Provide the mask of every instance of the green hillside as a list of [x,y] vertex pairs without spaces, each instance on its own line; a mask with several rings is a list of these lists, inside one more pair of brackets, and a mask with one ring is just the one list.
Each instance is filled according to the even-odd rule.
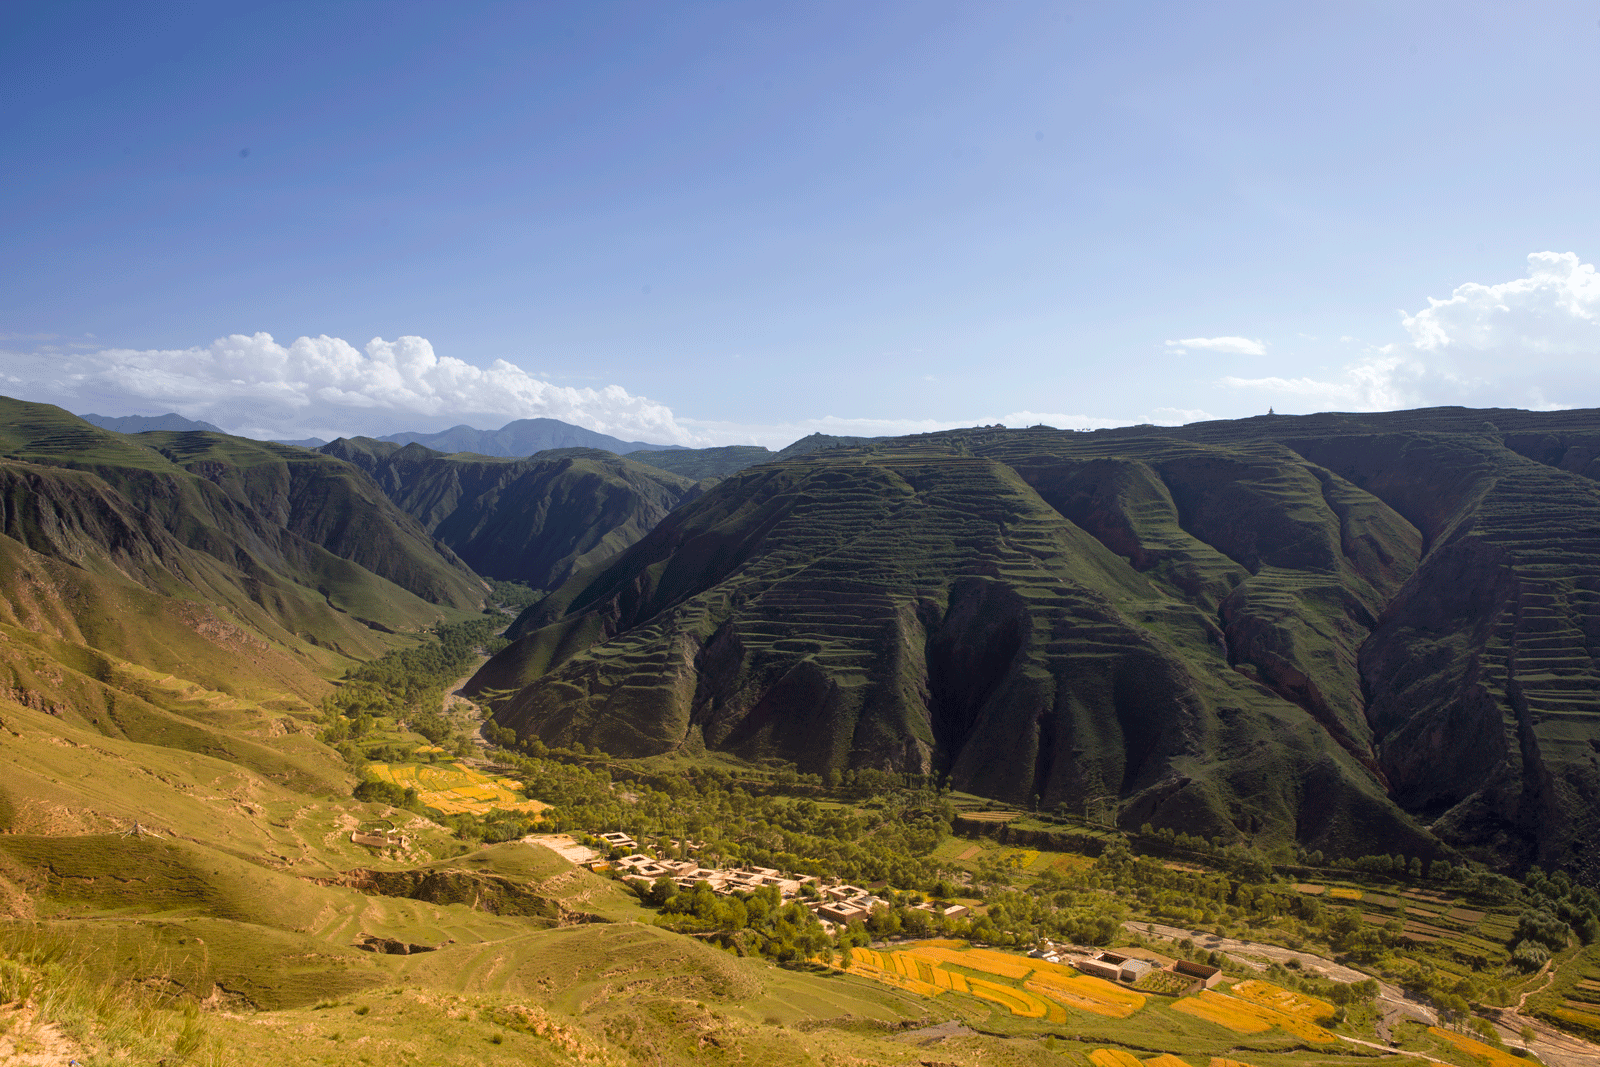
[[575,448],[546,451],[525,459],[501,459],[469,454],[443,455],[413,443],[405,446],[359,438],[335,441],[321,451],[366,470],[393,503],[415,519],[480,574],[501,580],[525,582],[537,589],[555,588],[580,570],[605,561],[638,540],[678,504],[696,495],[694,480],[600,450]]
[[477,690],[517,690],[496,708],[498,721],[548,744],[580,743],[631,756],[714,750],[750,760],[783,759],[811,772],[885,767],[944,776],[957,788],[1038,808],[1080,812],[1110,797],[1124,826],[1148,824],[1232,840],[1289,840],[1350,855],[1376,840],[1400,851],[1467,852],[1497,861],[1587,864],[1578,843],[1593,832],[1600,728],[1589,572],[1600,562],[1600,490],[1591,479],[1600,420],[1594,413],[1443,412],[1321,416],[1084,433],[990,429],[876,441],[743,471],[676,513],[606,568],[578,576],[517,620],[513,643],[473,680]]
[[776,458],[776,454],[763,446],[725,446],[712,448],[630,452],[625,458],[693,479],[723,478],[747,468]]

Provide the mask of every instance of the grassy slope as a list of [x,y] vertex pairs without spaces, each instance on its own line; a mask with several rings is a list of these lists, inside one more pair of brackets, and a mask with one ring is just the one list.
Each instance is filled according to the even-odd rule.
[[393,506],[370,479],[354,466],[313,451],[217,434],[153,432],[139,435],[138,440],[153,447],[179,467],[216,485],[232,500],[306,542],[381,577],[426,600],[465,609],[482,606],[482,583],[447,549],[436,542],[415,520]]
[[713,448],[664,451],[644,451],[628,453],[624,458],[697,480],[727,477],[744,469],[776,458],[776,454],[763,446],[725,446]]

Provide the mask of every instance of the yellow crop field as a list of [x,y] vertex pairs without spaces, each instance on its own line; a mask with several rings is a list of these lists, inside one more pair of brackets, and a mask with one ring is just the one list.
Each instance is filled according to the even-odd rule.
[[1526,1067],[1527,1061],[1487,1044],[1438,1027],[1429,1027],[1428,1032],[1441,1038],[1461,1051],[1485,1061],[1493,1067]]
[[1334,887],[1329,890],[1329,895],[1334,898],[1344,900],[1357,901],[1363,899],[1363,893],[1359,890],[1351,888],[1341,887]]
[[914,964],[909,970],[899,959],[900,953],[879,952],[863,948],[854,948],[848,973],[868,978],[924,996],[932,997],[944,992],[946,988],[931,981],[925,981],[918,977]]
[[1048,1011],[1048,1004],[1039,998],[1013,987],[970,977],[968,981],[972,995],[1003,1005],[1014,1015],[1026,1018],[1045,1018]]
[[1167,1053],[1162,1053],[1144,1061],[1144,1067],[1191,1067],[1185,1061],[1178,1057]]
[[1142,1067],[1139,1060],[1134,1056],[1122,1049],[1101,1048],[1090,1051],[1089,1058],[1096,1067]]
[[1194,996],[1181,999],[1172,1005],[1174,1010],[1215,1023],[1238,1033],[1259,1033],[1270,1029],[1272,1023],[1263,1017],[1263,1012],[1254,1006],[1211,990],[1203,990]]
[[[1144,996],[1060,965],[991,950],[957,948],[962,942],[928,941],[913,944],[895,952],[853,948],[848,972],[929,997],[947,992],[968,993],[1002,1006],[1018,1017],[1066,1022],[1066,1007],[1114,1018],[1125,1018],[1145,1005]],[[953,969],[951,965],[1003,979],[1033,979],[1022,983],[1022,987],[970,976]]]
[[1332,1006],[1320,1000],[1303,996],[1257,980],[1248,980],[1233,987],[1236,997],[1208,990],[1173,1003],[1174,1010],[1213,1022],[1235,1032],[1260,1033],[1275,1025],[1296,1036],[1318,1043],[1331,1043],[1337,1038],[1312,1020],[1332,1012]]
[[1218,1057],[1214,1057],[1210,1059],[1209,1067],[1251,1067],[1253,1066],[1244,1062],[1226,1058]]
[[1311,997],[1256,979],[1250,979],[1233,984],[1230,992],[1234,995],[1290,1015],[1312,1022],[1333,1014],[1334,1008],[1330,1002]]
[[481,816],[495,809],[535,814],[551,807],[544,802],[526,799],[520,795],[521,783],[480,773],[459,763],[449,765],[411,764],[373,764],[368,769],[374,776],[403,787],[415,788],[422,803],[448,814],[469,813]]
[[922,958],[934,964],[945,963],[958,965],[990,974],[1016,979],[1027,977],[1033,971],[1032,962],[1016,956],[989,950],[957,950],[921,944],[907,950],[909,954]]
[[1099,978],[1075,973],[1066,975],[1039,971],[1024,986],[1065,1006],[1112,1018],[1127,1018],[1145,1005],[1145,999],[1142,995]]

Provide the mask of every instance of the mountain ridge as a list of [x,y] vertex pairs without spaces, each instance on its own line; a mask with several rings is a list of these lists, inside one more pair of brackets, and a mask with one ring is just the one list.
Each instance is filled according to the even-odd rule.
[[1527,865],[1585,863],[1579,843],[1594,830],[1600,675],[1592,652],[1600,559],[1600,414],[1448,410],[1381,415],[1287,417],[1087,433],[986,428],[879,441],[745,469],[678,511],[610,564],[576,577],[523,614],[508,634],[518,639],[474,678],[475,691],[517,690],[496,707],[499,722],[552,745],[577,740],[623,754],[705,749],[796,762],[811,771],[867,766],[946,774],[957,788],[1025,804],[1082,806],[1109,791],[1126,826],[1147,822],[1211,836],[1284,836],[1338,851],[1366,835]]
[[554,448],[581,447],[601,449],[619,454],[638,451],[673,450],[681,446],[622,441],[616,437],[550,418],[515,419],[496,430],[481,430],[463,424],[433,433],[406,431],[375,438],[382,441],[404,444],[415,443],[446,454],[466,452],[499,457],[523,457]]

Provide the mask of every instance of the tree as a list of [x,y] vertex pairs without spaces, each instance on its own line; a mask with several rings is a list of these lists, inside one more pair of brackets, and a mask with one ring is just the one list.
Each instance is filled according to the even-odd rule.
[[670,877],[663,875],[658,877],[648,891],[647,902],[653,906],[660,907],[666,904],[669,899],[678,893],[678,886]]

